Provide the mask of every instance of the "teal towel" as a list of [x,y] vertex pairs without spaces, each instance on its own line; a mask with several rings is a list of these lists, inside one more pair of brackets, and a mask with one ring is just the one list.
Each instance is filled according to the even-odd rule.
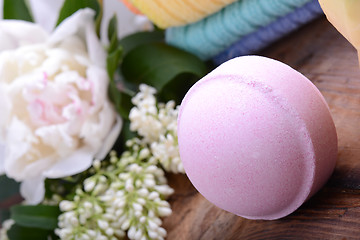
[[180,27],[170,28],[166,30],[166,39],[167,43],[193,53],[201,58],[205,60],[209,59],[223,51],[234,43],[240,38],[246,35],[254,32],[258,29],[269,24],[277,19],[290,13],[295,9],[312,0],[240,0],[229,5],[218,12],[202,20],[195,23]]
[[300,7],[296,9],[292,12],[284,16],[277,19],[271,23],[257,30],[257,31],[240,38],[236,42],[226,49],[219,54],[212,58],[213,62],[218,65],[232,58],[240,56],[245,55],[253,54],[262,49],[291,32],[297,29],[303,25],[309,22],[318,17],[323,15],[323,12],[317,0],[311,0],[311,1]]

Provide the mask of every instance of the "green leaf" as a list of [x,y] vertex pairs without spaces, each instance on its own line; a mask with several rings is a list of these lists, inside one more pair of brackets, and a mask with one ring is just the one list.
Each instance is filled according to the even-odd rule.
[[144,44],[159,42],[164,42],[164,32],[162,31],[154,31],[150,32],[146,31],[147,32],[138,32],[127,36],[120,40],[120,44],[123,46],[124,52],[124,56],[125,56],[132,50]]
[[109,23],[108,30],[108,36],[110,44],[108,49],[107,64],[107,68],[108,74],[112,82],[114,79],[114,74],[122,59],[122,47],[119,43],[117,35],[117,18],[115,14],[111,19]]
[[65,1],[60,11],[58,20],[56,25],[58,25],[65,19],[73,14],[80,9],[86,8],[90,8],[94,10],[95,10],[96,14],[95,18],[96,20],[101,11],[100,3],[96,0],[65,0]]
[[102,0],[98,0],[98,2],[100,9],[95,18],[95,26],[97,35],[100,39],[101,33],[101,26],[103,17],[103,13]]
[[123,53],[123,49],[118,39],[117,28],[117,18],[115,14],[111,19],[108,26],[108,36],[110,44],[108,48],[107,65],[107,69],[108,75],[110,79],[109,90],[108,89],[110,99],[114,104],[117,111],[123,118],[127,119],[130,110],[128,109],[129,101],[131,104],[131,97],[125,89],[123,92],[118,89],[117,84],[114,76],[116,71],[120,65],[122,59]]
[[[115,36],[115,39],[117,39],[117,18],[115,13],[114,16],[110,19],[108,27],[108,39],[111,44]],[[111,47],[110,48],[111,50]]]
[[4,0],[3,3],[3,18],[6,19],[14,19],[23,20],[31,22],[33,22],[33,19],[30,12],[25,0]]
[[133,105],[132,106],[131,99],[132,95],[130,92],[123,90],[125,91],[120,91],[117,87],[115,81],[111,81],[109,87],[109,95],[110,99],[114,104],[117,111],[121,116],[122,118],[127,119],[128,119],[129,115],[129,113]]
[[124,124],[124,126],[122,130],[121,134],[120,138],[121,137],[124,143],[125,146],[126,141],[135,137],[138,137],[136,133],[130,130],[130,122],[129,120],[125,120],[123,124]]
[[107,71],[109,76],[111,80],[112,81],[113,81],[115,72],[120,63],[122,59],[122,48],[123,47],[119,46],[113,51],[114,52],[108,53],[107,60]]
[[198,79],[204,76],[207,72],[207,68],[204,62],[195,56],[189,53],[171,46],[161,43],[148,43],[140,46],[134,49],[124,58],[121,70],[127,81],[139,84],[141,83],[145,83],[154,87],[160,92],[163,88],[166,85],[170,82],[177,76],[181,74],[188,73],[195,75]]
[[51,237],[50,239],[56,239],[53,232],[48,230],[35,228],[31,228],[18,225],[19,224],[14,224],[7,232],[8,238],[9,236],[9,240],[22,240],[26,239],[47,240]]
[[109,85],[109,96],[110,100],[114,103],[115,108],[120,114],[121,104],[121,95],[114,81],[111,81]]
[[0,195],[0,223],[4,220],[9,218],[10,214],[9,209],[7,209],[11,206],[9,205],[18,203],[22,201],[22,199],[19,193],[19,183],[13,180],[6,177],[6,175],[2,175],[1,177],[0,175],[0,184],[1,188]]
[[31,205],[18,205],[11,208],[11,217],[18,225],[26,227],[40,228],[43,229],[52,230],[56,228],[58,221],[57,219],[60,214],[60,210],[59,210],[58,206],[41,205],[29,206]]
[[199,79],[200,78],[195,75],[190,73],[181,73],[175,77],[163,87],[161,91],[159,91],[157,95],[160,102],[166,102],[172,100],[173,100],[178,104],[180,104],[185,95],[192,86],[192,85],[196,83]]

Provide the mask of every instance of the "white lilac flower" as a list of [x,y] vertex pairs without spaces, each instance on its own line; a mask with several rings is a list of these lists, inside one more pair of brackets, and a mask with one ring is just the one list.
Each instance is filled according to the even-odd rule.
[[129,150],[123,153],[119,159],[114,151],[110,157],[110,164],[100,167],[94,161],[94,169],[96,173],[84,181],[83,187],[76,190],[76,194],[71,201],[65,200],[60,203],[60,208],[63,212],[59,217],[59,227],[55,232],[63,240],[71,239],[122,239],[127,233],[128,239],[163,239],[166,235],[166,230],[161,227],[162,222],[160,218],[170,215],[172,213],[169,203],[164,199],[172,194],[173,190],[167,185],[163,170],[156,166],[157,161],[150,156],[150,151],[144,143],[139,139],[135,138],[127,142]]
[[8,236],[7,235],[7,231],[10,230],[11,226],[16,222],[12,219],[9,219],[5,220],[2,224],[2,229],[0,229],[0,239],[3,240],[9,240]]
[[176,107],[174,101],[170,101],[165,104],[161,103],[157,103],[155,96],[156,90],[153,88],[144,84],[140,84],[140,92],[133,97],[132,101],[135,106],[131,109],[129,117],[130,121],[130,130],[135,131],[142,137],[142,141],[149,146],[152,155],[163,167],[167,171],[178,173],[184,173],[184,169],[179,154],[177,135],[177,125],[178,107]]

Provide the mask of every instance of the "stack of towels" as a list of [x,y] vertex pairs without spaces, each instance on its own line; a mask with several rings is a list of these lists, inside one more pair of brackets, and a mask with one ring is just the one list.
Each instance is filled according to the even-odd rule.
[[166,28],[166,39],[167,43],[188,51],[196,55],[204,60],[208,60],[212,59],[216,64],[220,64],[230,59],[238,56],[252,54],[264,48],[275,41],[317,17],[323,14],[323,13],[317,0],[205,0],[149,0],[145,1],[141,0],[126,0],[129,2],[158,26],[161,28]]

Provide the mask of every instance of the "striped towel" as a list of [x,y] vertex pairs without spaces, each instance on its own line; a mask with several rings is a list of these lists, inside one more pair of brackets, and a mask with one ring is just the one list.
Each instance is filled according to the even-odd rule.
[[216,12],[225,6],[236,1],[237,0],[126,0],[126,2],[131,4],[139,10],[149,18],[156,25],[161,28],[165,28],[175,26],[179,26],[195,22],[211,14]]
[[247,35],[240,39],[225,50],[219,54],[213,57],[213,62],[218,65],[226,61],[235,57],[245,55],[252,54],[262,49],[291,32],[320,16],[324,14],[323,13],[317,0],[314,0],[296,9],[292,12],[278,19],[266,26],[262,27],[255,32],[251,34]]
[[[166,30],[166,41],[170,44],[193,53],[202,59],[207,60],[212,58],[229,48],[229,51],[239,41],[249,34],[253,34],[267,25],[274,24],[299,9],[316,0],[238,0],[204,19],[195,23],[180,27],[170,28]],[[285,23],[275,25],[281,28]],[[289,25],[302,22],[297,20]],[[289,26],[289,29],[294,28]]]

